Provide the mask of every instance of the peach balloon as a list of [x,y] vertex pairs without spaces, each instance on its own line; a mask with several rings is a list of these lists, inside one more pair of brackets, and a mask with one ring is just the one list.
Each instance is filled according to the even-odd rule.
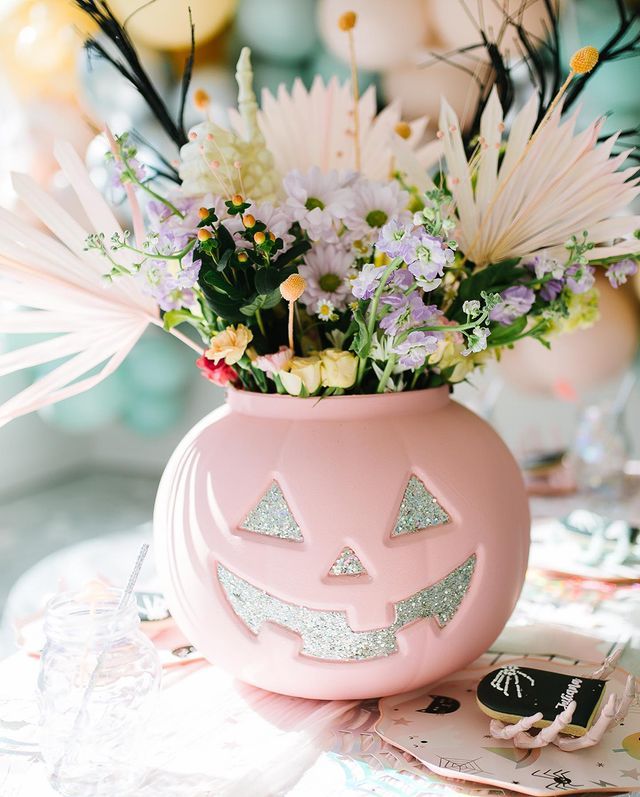
[[470,123],[479,95],[479,87],[471,76],[452,65],[442,62],[431,63],[432,58],[425,56],[430,62],[427,67],[405,66],[390,71],[382,77],[383,93],[387,101],[400,100],[402,107],[403,115],[410,118],[426,115],[434,129],[437,125],[441,99],[444,95],[464,125]]
[[173,50],[189,47],[191,36],[189,22],[189,8],[195,28],[196,42],[200,44],[215,36],[230,20],[235,12],[236,0],[156,0],[152,4],[142,0],[110,0],[110,6],[120,21],[127,20],[127,30],[134,39],[156,49]]
[[165,594],[177,624],[203,655],[248,683],[286,694],[321,699],[359,699],[401,692],[436,681],[468,664],[492,644],[510,615],[524,579],[529,547],[529,512],[520,470],[508,449],[491,426],[452,399],[446,386],[429,390],[387,394],[304,399],[231,390],[226,405],[202,420],[179,444],[161,479],[154,514],[155,552]]
[[[504,21],[503,8],[515,18],[531,35],[533,41],[543,41],[546,37],[545,23],[549,20],[543,0],[530,0],[525,3],[521,0],[502,0],[498,3],[493,0],[479,0],[479,2],[460,2],[456,0],[424,0],[430,26],[436,31],[441,43],[436,48],[443,52],[481,42],[481,37],[479,33],[480,21],[492,39],[499,35]],[[519,57],[521,47],[516,30],[510,25],[506,30],[500,46],[501,51],[508,51],[514,59]],[[480,47],[474,55],[479,55],[485,51]],[[519,8],[523,8],[522,15],[518,14]]]
[[0,50],[0,65],[8,74],[13,91],[27,97],[31,97],[46,94],[49,99],[72,99],[76,91],[76,78],[75,71],[76,55],[83,45],[83,33],[92,30],[94,26],[89,17],[74,6],[73,2],[47,2],[43,0],[20,0],[16,2],[0,3]]
[[338,19],[345,11],[354,11],[357,15],[357,23],[353,31],[357,61],[363,68],[371,70],[386,70],[410,61],[413,53],[425,46],[427,40],[428,20],[423,0],[394,0],[392,7],[388,0],[318,0],[317,16],[321,37],[328,50],[346,62],[349,58],[348,36],[338,27]]
[[551,339],[551,349],[547,349],[533,339],[523,339],[513,349],[504,351],[499,367],[505,380],[520,390],[533,393],[554,394],[560,389],[579,392],[593,388],[605,381],[619,378],[631,364],[638,348],[640,325],[637,302],[632,291],[621,288],[613,289],[604,276],[599,273],[597,283],[600,293],[600,319],[592,327],[561,335]]

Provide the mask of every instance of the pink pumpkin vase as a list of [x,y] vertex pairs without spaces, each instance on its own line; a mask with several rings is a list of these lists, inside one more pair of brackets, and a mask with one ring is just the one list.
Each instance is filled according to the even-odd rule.
[[414,392],[307,399],[230,390],[226,405],[206,417],[186,436],[170,459],[159,488],[154,519],[157,561],[171,611],[184,633],[210,661],[220,665],[245,682],[283,694],[322,699],[359,699],[407,691],[435,681],[467,665],[491,645],[510,616],[523,584],[529,547],[529,508],[518,466],[502,440],[487,423],[451,399],[447,387]]

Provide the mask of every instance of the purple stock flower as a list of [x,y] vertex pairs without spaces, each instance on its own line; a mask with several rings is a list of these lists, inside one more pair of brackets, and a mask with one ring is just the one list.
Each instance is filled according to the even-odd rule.
[[594,286],[595,282],[595,270],[592,266],[575,264],[569,267],[565,272],[566,283],[568,288],[575,294],[581,294],[586,292]]
[[501,302],[490,311],[489,318],[494,321],[506,326],[512,323],[518,318],[529,312],[535,300],[535,292],[530,288],[523,285],[509,287],[501,293]]
[[442,337],[442,333],[429,332],[425,331],[414,331],[409,333],[406,339],[392,348],[393,353],[399,355],[399,364],[404,367],[413,369],[421,367],[428,356],[434,353],[437,349],[439,341]]
[[356,298],[367,300],[372,298],[378,286],[383,273],[385,269],[384,265],[378,266],[371,263],[364,265],[361,270],[351,283],[351,291]]
[[563,280],[552,278],[542,285],[539,292],[542,299],[548,302],[555,300],[562,290],[563,286]]
[[415,256],[415,249],[420,240],[411,224],[402,223],[396,219],[392,219],[381,228],[376,245],[378,250],[385,253],[392,258],[400,257],[406,262],[410,262]]
[[384,316],[380,322],[380,326],[388,336],[395,336],[401,331],[431,323],[437,324],[443,314],[435,305],[425,305],[420,296],[414,293],[407,297],[403,294],[394,294],[382,297],[381,304],[393,307],[391,312]]
[[632,276],[638,272],[638,265],[634,260],[628,259],[624,259],[609,266],[609,267],[606,271],[606,275],[612,287],[616,288],[627,282],[628,277]]

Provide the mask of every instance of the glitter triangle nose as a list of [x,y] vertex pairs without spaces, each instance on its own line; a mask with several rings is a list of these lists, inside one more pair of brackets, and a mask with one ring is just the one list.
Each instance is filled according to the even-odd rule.
[[366,574],[366,570],[360,559],[351,547],[344,547],[334,562],[329,571],[329,575],[338,576],[346,575],[355,576],[362,574]]

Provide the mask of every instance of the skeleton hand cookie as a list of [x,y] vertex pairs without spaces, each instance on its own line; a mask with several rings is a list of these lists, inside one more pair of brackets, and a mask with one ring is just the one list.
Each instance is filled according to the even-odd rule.
[[[490,733],[495,738],[512,740],[516,748],[538,748],[552,743],[564,751],[572,751],[598,744],[608,729],[623,720],[636,694],[635,678],[629,675],[624,694],[619,700],[613,694],[606,700],[606,679],[615,667],[621,651],[616,651],[589,677],[579,676],[540,669],[509,665],[491,672],[480,681],[477,691],[477,702],[482,711],[491,717]],[[537,735],[528,733],[532,728],[541,729]]]

